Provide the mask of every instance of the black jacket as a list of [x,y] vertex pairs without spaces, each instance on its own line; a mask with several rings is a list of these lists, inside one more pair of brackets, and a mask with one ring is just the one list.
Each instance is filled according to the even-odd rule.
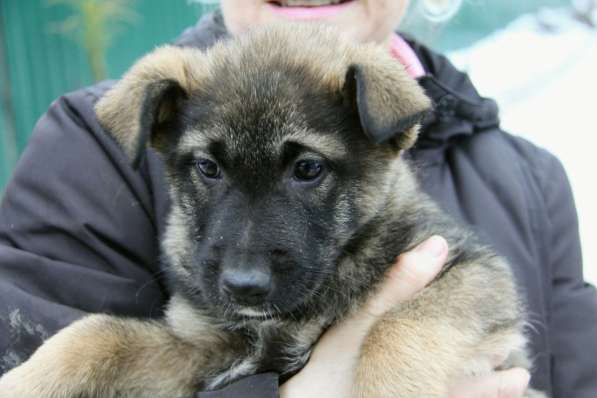
[[[150,150],[139,171],[132,170],[124,154],[98,124],[92,106],[112,83],[103,83],[60,97],[40,120],[8,186],[0,208],[0,374],[25,359],[45,338],[88,312],[103,312],[140,317],[160,317],[168,294],[160,276],[158,241],[169,206],[160,158]],[[423,186],[447,212],[471,226],[509,260],[528,303],[530,317],[529,334],[536,366],[532,373],[532,385],[557,397],[597,398],[597,295],[595,289],[583,281],[577,218],[567,177],[559,161],[544,150],[500,130],[496,103],[479,96],[466,75],[458,71],[444,58],[413,42],[412,44],[428,73],[419,80],[435,103],[435,113],[425,124],[420,142],[408,155],[418,167]],[[220,16],[208,16],[178,39],[180,45],[206,47],[226,35]],[[266,397],[276,395],[275,375],[253,377],[221,394],[199,394],[208,397]]]

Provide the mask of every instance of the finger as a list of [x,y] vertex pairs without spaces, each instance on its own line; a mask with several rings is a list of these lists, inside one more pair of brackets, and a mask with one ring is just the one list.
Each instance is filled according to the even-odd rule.
[[371,315],[380,316],[401,302],[408,300],[434,279],[441,270],[446,260],[448,252],[448,244],[442,236],[432,236],[414,249],[399,256],[395,265],[388,271],[386,280],[382,284],[378,292],[368,302],[365,306],[365,311]]
[[457,384],[452,390],[450,394],[450,398],[522,398],[529,384],[530,376],[527,370],[520,368],[514,368],[503,371],[498,371],[488,375],[465,379]]

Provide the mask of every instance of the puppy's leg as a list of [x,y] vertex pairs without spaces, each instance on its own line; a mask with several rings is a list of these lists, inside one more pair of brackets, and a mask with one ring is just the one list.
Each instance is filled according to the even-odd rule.
[[[225,344],[222,336],[206,331],[202,337],[197,337],[196,341],[204,341],[201,347],[184,341],[174,334],[165,323],[118,318],[105,315],[91,315],[72,324],[49,339],[22,365],[10,371],[0,379],[0,398],[28,398],[117,397],[121,398],[144,397],[169,398],[193,394],[200,385],[201,376],[208,372],[216,354]],[[223,358],[216,357],[220,364]]]
[[522,331],[523,320],[509,268],[499,259],[487,256],[478,262],[457,264],[411,300],[385,316],[373,329],[362,349],[361,358],[356,375],[355,396],[371,398],[382,397],[413,398],[418,397],[447,398],[450,385],[457,378],[466,374],[479,374],[492,371],[496,358],[506,358],[513,352],[523,352],[525,341]]

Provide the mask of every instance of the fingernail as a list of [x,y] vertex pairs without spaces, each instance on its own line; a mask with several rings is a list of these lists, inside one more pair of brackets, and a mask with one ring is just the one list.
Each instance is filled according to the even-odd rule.
[[526,369],[518,368],[514,368],[498,372],[499,378],[499,390],[504,392],[503,397],[521,397],[524,393],[524,392],[528,387],[530,379],[530,374]]
[[511,370],[514,372],[514,371],[518,372],[516,374],[519,379],[520,384],[525,386],[525,387],[529,385],[530,379],[531,377],[529,371],[525,369],[519,368],[515,368]]
[[435,235],[431,237],[416,247],[415,252],[423,252],[428,254],[435,258],[442,256],[446,252],[448,248],[447,243],[443,237]]

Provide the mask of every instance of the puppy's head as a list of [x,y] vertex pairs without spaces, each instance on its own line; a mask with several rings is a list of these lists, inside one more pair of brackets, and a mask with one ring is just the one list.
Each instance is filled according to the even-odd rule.
[[431,104],[418,85],[408,76],[401,65],[376,46],[352,46],[327,28],[294,25],[257,31],[204,52],[165,46],[144,58],[97,104],[96,111],[101,124],[112,133],[136,165],[148,144],[164,155],[173,204],[164,243],[176,287],[199,305],[231,317],[243,316],[258,317],[269,311],[287,315],[318,296],[329,284],[345,245],[382,210],[400,172],[399,153],[415,141],[418,124]]

